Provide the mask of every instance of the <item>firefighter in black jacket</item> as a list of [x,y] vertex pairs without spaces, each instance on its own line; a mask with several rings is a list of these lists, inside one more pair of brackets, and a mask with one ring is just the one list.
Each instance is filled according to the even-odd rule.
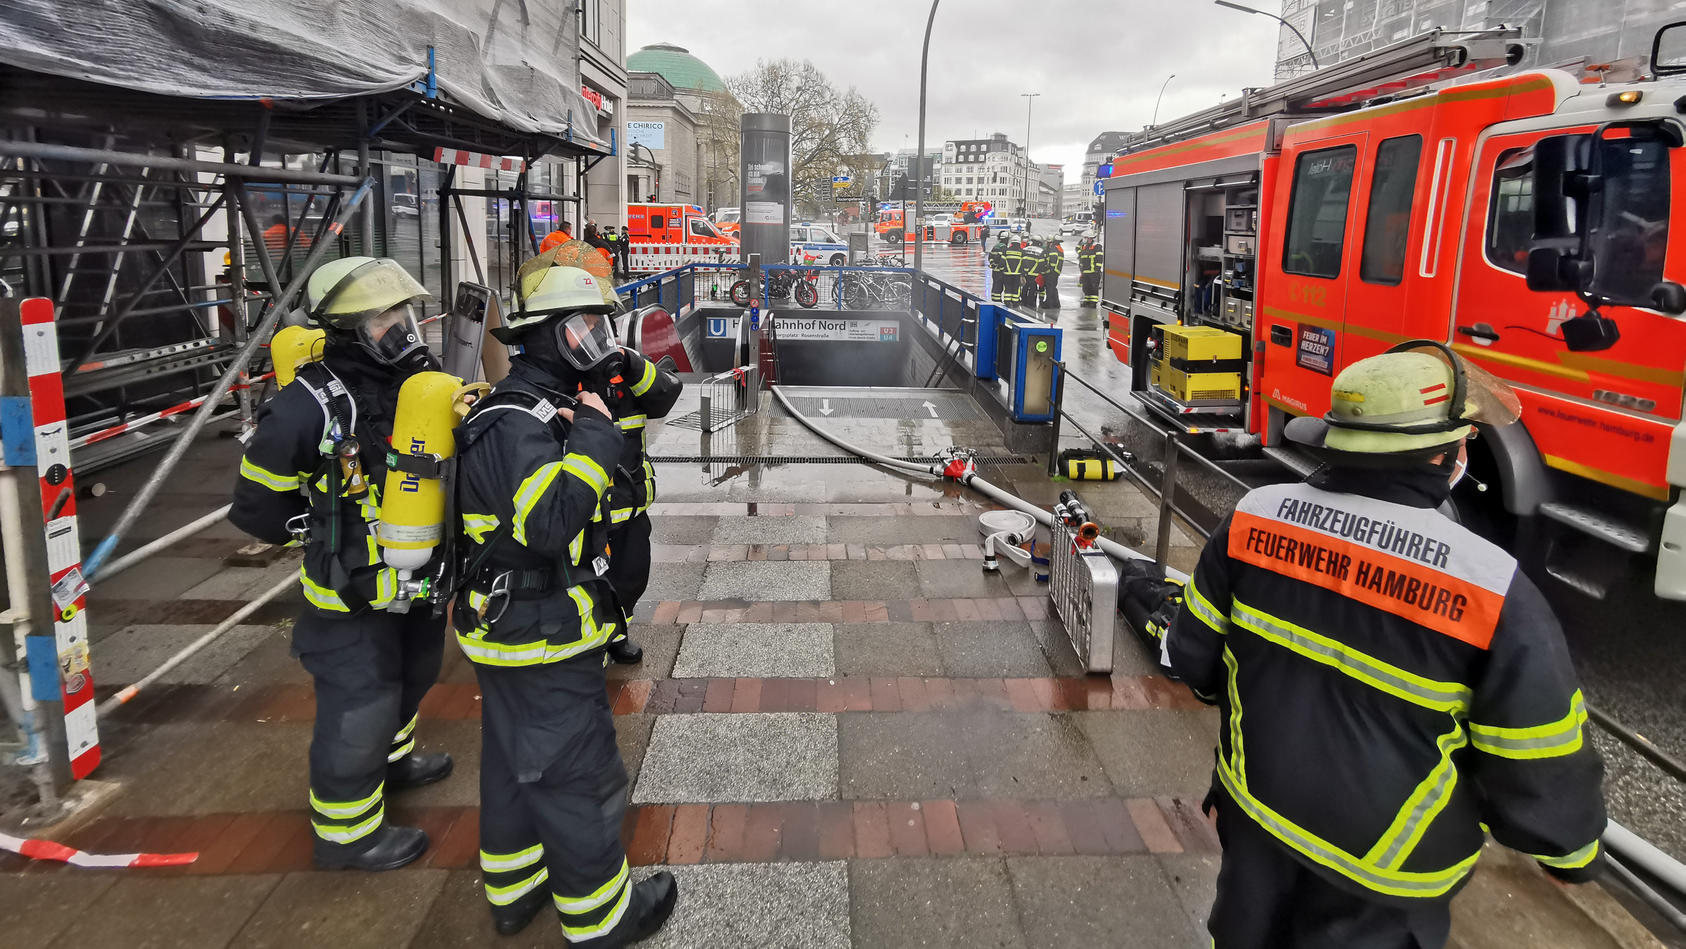
[[1023,283],[1022,272],[1027,261],[1020,238],[1014,237],[1003,254],[1003,303],[1016,304],[1020,299],[1020,289]]
[[1008,235],[1003,233],[997,242],[989,252],[987,259],[991,274],[990,284],[991,288],[991,301],[998,303],[1005,301],[1006,285],[1006,257],[1010,243]]
[[1042,306],[1047,309],[1061,309],[1061,302],[1058,290],[1058,282],[1063,270],[1065,260],[1064,247],[1055,236],[1048,241],[1042,259],[1041,271],[1044,281]]
[[1329,414],[1291,422],[1289,437],[1315,447],[1327,462],[1304,483],[1262,488],[1247,494],[1206,546],[1163,647],[1172,671],[1223,711],[1212,794],[1225,852],[1209,926],[1216,949],[1331,947],[1439,949],[1449,937],[1451,896],[1465,883],[1482,849],[1484,824],[1499,842],[1533,856],[1550,873],[1570,882],[1587,879],[1600,869],[1599,838],[1607,822],[1600,792],[1602,766],[1582,727],[1587,713],[1558,623],[1545,600],[1508,553],[1436,511],[1464,471],[1474,422],[1497,426],[1515,421],[1520,405],[1507,387],[1437,343],[1416,341],[1350,365],[1334,380]]
[[456,498],[465,536],[465,586],[452,611],[458,644],[474,664],[483,697],[480,854],[485,889],[498,932],[518,933],[548,904],[554,904],[569,942],[611,949],[645,938],[662,926],[677,900],[673,877],[665,872],[633,885],[620,838],[628,778],[619,754],[605,687],[605,649],[624,621],[608,579],[613,489],[626,441],[603,398],[580,383],[616,353],[609,310],[598,279],[577,268],[546,266],[520,278],[512,319],[495,333],[517,347],[508,376],[467,416],[459,430]]
[[429,295],[395,260],[351,257],[321,265],[305,287],[309,317],[327,331],[320,360],[300,367],[296,378],[263,407],[242,461],[229,517],[236,526],[265,541],[282,545],[304,538],[305,554],[300,576],[307,607],[294,622],[292,651],[314,678],[316,713],[310,754],[310,805],[317,865],[327,868],[392,869],[414,861],[428,846],[424,830],[385,822],[384,792],[436,782],[451,772],[450,756],[415,752],[417,709],[438,675],[443,650],[443,620],[428,610],[388,612],[399,592],[395,571],[384,565],[372,532],[381,515],[379,494],[400,384],[410,375],[433,366],[415,317],[415,304]]
[[1080,245],[1078,251],[1081,287],[1081,306],[1085,308],[1095,307],[1099,305],[1103,263],[1101,248],[1093,235],[1086,235]]

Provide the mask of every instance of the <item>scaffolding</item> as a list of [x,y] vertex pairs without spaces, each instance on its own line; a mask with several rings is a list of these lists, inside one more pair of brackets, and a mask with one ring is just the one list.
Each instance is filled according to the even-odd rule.
[[[4,396],[24,400],[21,416],[11,412],[0,490],[9,516],[4,540],[11,608],[3,615],[18,648],[0,657],[0,705],[17,728],[16,738],[0,728],[0,760],[32,767],[46,812],[73,778],[64,722],[70,667],[92,691],[84,637],[80,662],[65,663],[66,632],[61,628],[51,664],[29,660],[82,606],[80,594],[66,608],[46,595],[67,574],[62,551],[74,552],[77,583],[98,585],[105,565],[198,435],[216,420],[250,420],[268,382],[263,346],[317,262],[344,254],[394,256],[413,267],[443,302],[463,279],[502,289],[550,226],[584,217],[580,185],[590,167],[614,149],[564,133],[516,129],[446,99],[430,76],[405,88],[322,102],[177,98],[0,66],[0,350]],[[74,504],[41,497],[69,479],[155,451],[166,452],[106,535],[93,545],[76,538]],[[24,448],[38,366],[26,366],[25,300],[50,316],[63,408],[62,428],[40,444],[65,453],[56,480],[15,475],[46,460]],[[31,510],[42,510],[58,547],[49,552],[29,526]],[[31,675],[54,677],[53,688],[30,687]]]

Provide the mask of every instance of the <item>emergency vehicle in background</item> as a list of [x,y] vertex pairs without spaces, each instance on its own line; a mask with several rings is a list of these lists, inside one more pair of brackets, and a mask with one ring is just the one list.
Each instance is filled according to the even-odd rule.
[[700,208],[694,205],[636,203],[627,205],[628,270],[635,273],[650,273],[668,270],[689,263],[735,262],[739,256],[739,243],[734,237],[723,234],[707,217]]
[[720,207],[713,213],[712,220],[716,228],[721,234],[733,237],[737,237],[740,231],[741,211],[739,207]]
[[1600,598],[1628,573],[1646,577],[1658,597],[1686,600],[1686,424],[1681,423],[1686,371],[1686,229],[1670,226],[1686,203],[1686,23],[1659,31],[1649,79],[1620,85],[1583,80],[1561,70],[1514,71],[1522,53],[1518,30],[1424,34],[1147,131],[1118,158],[1104,182],[1104,307],[1111,351],[1133,369],[1131,387],[1144,404],[1187,433],[1246,432],[1260,437],[1266,454],[1304,471],[1281,435],[1289,418],[1328,412],[1330,380],[1347,365],[1411,338],[1436,339],[1515,386],[1524,406],[1523,424],[1483,432],[1470,447],[1470,474],[1452,496],[1456,515],[1514,550],[1529,568]]
[[[961,244],[980,241],[986,238],[991,229],[999,229],[1002,225],[992,218],[993,210],[991,203],[986,201],[967,201],[959,203],[926,204],[925,240]],[[906,229],[904,221],[912,209],[904,209],[899,202],[894,205],[881,205],[875,225],[875,231],[882,241],[892,243],[899,241],[912,242],[914,235]]]

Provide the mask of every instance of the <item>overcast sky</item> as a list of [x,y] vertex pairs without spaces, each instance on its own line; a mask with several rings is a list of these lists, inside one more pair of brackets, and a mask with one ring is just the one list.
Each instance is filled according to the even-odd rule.
[[[1278,25],[1275,20],[1216,7],[1207,0],[949,0],[938,10],[931,48],[926,145],[938,147],[947,139],[983,137],[1000,130],[1021,144],[1025,138],[1026,102],[1019,94],[1036,91],[1030,136],[1032,159],[1065,163],[1068,180],[1077,181],[1088,142],[1102,130],[1136,130],[1149,123],[1160,84],[1174,72],[1161,109],[1161,119],[1200,110],[1247,86],[1270,85]],[[753,68],[757,58],[809,58],[839,86],[853,85],[880,107],[881,119],[873,146],[883,152],[916,143],[920,44],[929,7],[921,0],[628,0],[628,52],[662,41],[685,47],[725,77]],[[1280,11],[1279,0],[1262,0],[1260,8]]]

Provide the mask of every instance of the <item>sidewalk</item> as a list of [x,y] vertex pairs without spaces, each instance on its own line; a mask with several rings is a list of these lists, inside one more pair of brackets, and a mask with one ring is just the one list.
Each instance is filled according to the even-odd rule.
[[[632,631],[647,653],[643,665],[610,669],[621,751],[634,780],[624,834],[640,874],[668,865],[681,880],[679,910],[651,947],[1206,947],[1203,925],[1219,862],[1216,837],[1197,809],[1209,780],[1216,714],[1157,676],[1136,640],[1122,633],[1113,677],[1084,677],[1042,590],[1021,572],[982,573],[977,498],[952,485],[916,483],[857,464],[657,463],[656,568]],[[92,851],[201,850],[199,863],[176,871],[85,871],[0,857],[0,932],[8,949],[48,946],[560,947],[561,935],[543,919],[515,940],[493,935],[478,884],[476,824],[479,701],[471,669],[454,649],[422,709],[421,743],[457,756],[451,779],[394,800],[391,817],[427,826],[435,843],[419,866],[381,875],[312,872],[303,765],[313,715],[309,680],[287,655],[288,602],[275,605],[101,725],[106,758],[96,777],[122,786],[107,808],[58,838]],[[291,558],[263,568],[223,565],[242,540],[226,525],[99,588],[91,605],[94,673],[102,695],[137,677],[287,571]],[[1547,946],[1581,949],[1655,945],[1597,888],[1561,889],[1527,864],[1495,851],[1457,904],[1456,947]],[[957,442],[1004,455],[989,422],[837,417],[827,422],[850,440],[923,455]],[[238,446],[208,439],[135,542],[221,504]],[[708,441],[714,455],[838,455],[774,406]],[[1124,482],[1079,488],[1101,519],[1129,543],[1151,536],[1157,506]],[[650,442],[655,457],[697,456],[705,437],[684,417],[697,406],[692,390]],[[1042,503],[1060,490],[1029,464],[992,467],[985,476]],[[1174,563],[1191,567],[1197,548],[1177,533]],[[141,471],[104,477],[119,499]]]

